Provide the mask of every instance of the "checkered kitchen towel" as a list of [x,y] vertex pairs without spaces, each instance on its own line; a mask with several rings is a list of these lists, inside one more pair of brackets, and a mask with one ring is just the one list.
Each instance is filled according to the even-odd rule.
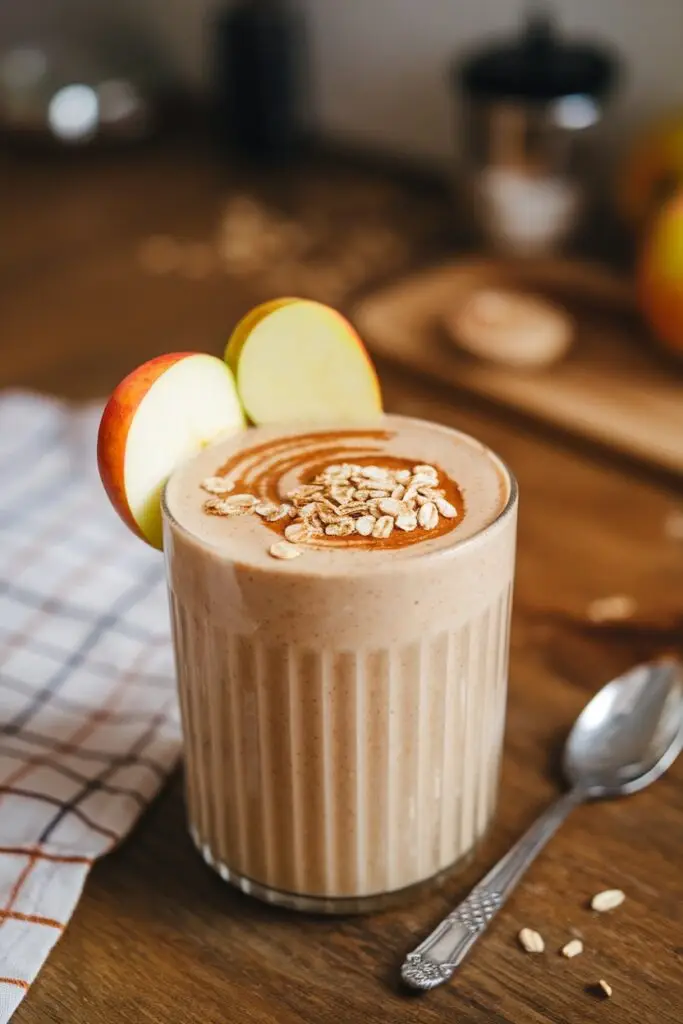
[[95,438],[99,409],[74,410],[56,401],[22,393],[0,394],[0,1024],[9,1020],[73,912],[93,860],[110,850],[129,830],[163,782],[180,750],[162,557],[128,533],[108,505],[95,471]]

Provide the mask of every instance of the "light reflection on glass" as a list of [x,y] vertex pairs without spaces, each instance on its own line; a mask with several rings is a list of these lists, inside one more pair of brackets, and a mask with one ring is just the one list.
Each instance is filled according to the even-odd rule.
[[96,92],[89,86],[81,84],[71,84],[58,90],[51,99],[48,108],[48,124],[53,134],[61,140],[74,142],[83,141],[93,135],[97,128],[99,117],[99,102]]

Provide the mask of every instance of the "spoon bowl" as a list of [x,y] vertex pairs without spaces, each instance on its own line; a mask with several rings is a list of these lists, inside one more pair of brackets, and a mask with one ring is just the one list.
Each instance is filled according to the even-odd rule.
[[677,661],[663,660],[638,666],[605,685],[586,706],[573,726],[564,750],[564,773],[572,788],[578,791],[584,799],[599,799],[629,794],[644,788],[666,771],[683,748],[683,681]]
[[413,989],[429,990],[448,980],[507,899],[519,880],[571,811],[587,800],[626,795],[642,789],[660,777],[671,765],[683,748],[683,668],[673,659],[661,659],[635,668],[611,681],[595,695],[577,719],[566,742],[563,763],[570,789],[547,809],[472,891],[405,960],[401,972],[403,981]]

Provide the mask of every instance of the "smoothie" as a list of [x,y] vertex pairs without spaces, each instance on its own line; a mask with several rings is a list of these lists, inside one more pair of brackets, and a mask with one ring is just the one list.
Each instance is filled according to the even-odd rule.
[[243,890],[284,905],[313,910],[373,909],[386,895],[428,879],[466,858],[487,829],[495,809],[505,712],[509,623],[514,563],[517,503],[515,483],[500,460],[477,441],[446,427],[404,417],[385,416],[371,424],[262,427],[241,432],[207,448],[173,473],[163,497],[164,535],[185,745],[187,801],[193,838],[208,862]]

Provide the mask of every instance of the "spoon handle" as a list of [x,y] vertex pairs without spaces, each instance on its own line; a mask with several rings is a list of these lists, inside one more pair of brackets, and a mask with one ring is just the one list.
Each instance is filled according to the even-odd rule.
[[519,880],[574,807],[581,803],[581,794],[574,790],[564,795],[546,810],[455,910],[451,912],[413,952],[409,953],[402,966],[401,975],[404,982],[413,988],[424,990],[435,988],[449,979],[511,893]]

